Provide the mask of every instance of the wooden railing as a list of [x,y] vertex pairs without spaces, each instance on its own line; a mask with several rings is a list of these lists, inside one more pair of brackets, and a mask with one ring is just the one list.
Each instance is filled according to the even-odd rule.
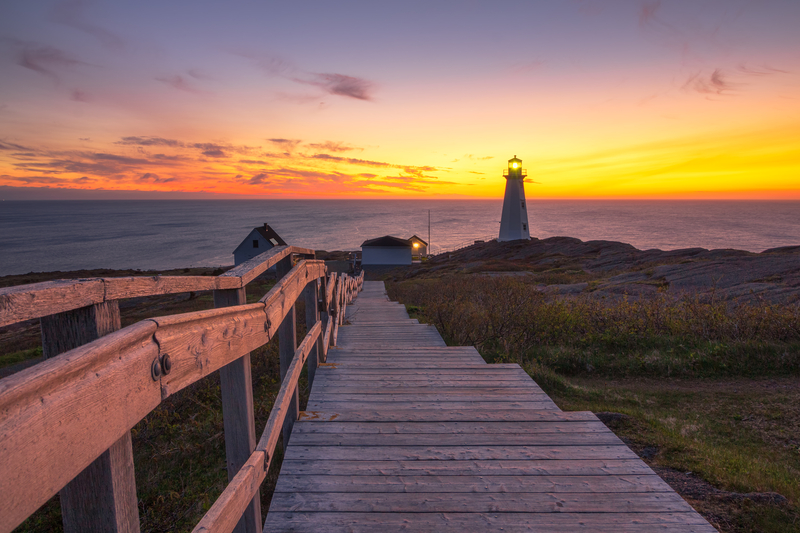
[[[281,431],[286,444],[298,414],[298,380],[304,363],[308,362],[310,385],[317,365],[325,361],[328,347],[335,344],[346,306],[361,288],[364,276],[328,275],[323,262],[314,260],[313,250],[281,245],[217,277],[171,277],[107,278],[50,282],[0,289],[0,326],[41,317],[44,361],[0,381],[0,532],[9,532],[60,490],[65,531],[139,531],[139,524],[130,429],[169,396],[219,369],[220,373],[229,485],[197,526],[194,531],[260,531],[262,527],[259,488],[266,475]],[[118,300],[125,298],[213,289],[216,309],[149,319],[120,329]],[[263,434],[256,444],[249,352],[269,342],[277,333],[279,337],[282,384]],[[274,265],[280,280],[258,303],[246,304],[245,285]],[[294,305],[302,294],[305,299],[307,333],[299,348],[296,344]]]

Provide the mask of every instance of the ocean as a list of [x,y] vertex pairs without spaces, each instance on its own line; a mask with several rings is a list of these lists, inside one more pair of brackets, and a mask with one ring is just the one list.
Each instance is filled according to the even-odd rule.
[[[451,249],[477,239],[497,237],[503,200],[216,200],[0,201],[0,275],[96,268],[159,269],[233,264],[232,252],[254,227],[268,223],[290,244],[321,250],[356,250],[364,240],[385,235],[407,238],[414,234],[428,241],[428,217],[430,211],[430,239],[432,251]],[[560,201],[528,200],[528,211],[532,237],[570,236],[585,240],[611,240],[629,243],[640,249],[732,248],[758,252],[778,246],[800,245],[800,201]]]

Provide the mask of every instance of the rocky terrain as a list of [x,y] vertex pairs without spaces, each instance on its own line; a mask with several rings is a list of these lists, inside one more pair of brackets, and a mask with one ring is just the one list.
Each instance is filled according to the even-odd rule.
[[591,293],[598,296],[618,297],[625,294],[631,297],[641,297],[663,292],[677,296],[683,293],[699,293],[710,297],[726,299],[745,299],[760,298],[777,303],[800,303],[800,246],[776,248],[757,253],[730,249],[709,250],[698,248],[664,251],[656,249],[640,250],[628,244],[610,241],[587,241],[566,237],[553,237],[541,240],[481,243],[432,258],[426,262],[397,273],[400,278],[423,277],[452,273],[525,276],[540,286],[543,291],[566,295]]

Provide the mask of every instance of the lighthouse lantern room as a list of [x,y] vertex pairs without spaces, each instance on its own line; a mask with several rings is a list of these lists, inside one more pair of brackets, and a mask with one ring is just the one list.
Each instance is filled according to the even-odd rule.
[[515,156],[508,163],[508,169],[503,174],[507,181],[505,191],[499,235],[498,241],[526,240],[530,239],[524,187],[524,181],[528,171],[522,170],[522,161]]

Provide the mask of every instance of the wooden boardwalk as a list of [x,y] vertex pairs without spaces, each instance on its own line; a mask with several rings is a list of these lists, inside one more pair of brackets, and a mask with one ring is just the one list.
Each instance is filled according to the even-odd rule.
[[563,412],[517,364],[486,364],[473,347],[447,347],[435,329],[410,319],[402,305],[388,301],[382,282],[364,282],[364,290],[347,310],[349,324],[340,329],[337,348],[329,350],[328,359],[317,371],[308,406],[295,424],[264,529],[270,532],[301,531],[330,532],[446,531],[637,532],[712,532],[716,531],[590,412]]

